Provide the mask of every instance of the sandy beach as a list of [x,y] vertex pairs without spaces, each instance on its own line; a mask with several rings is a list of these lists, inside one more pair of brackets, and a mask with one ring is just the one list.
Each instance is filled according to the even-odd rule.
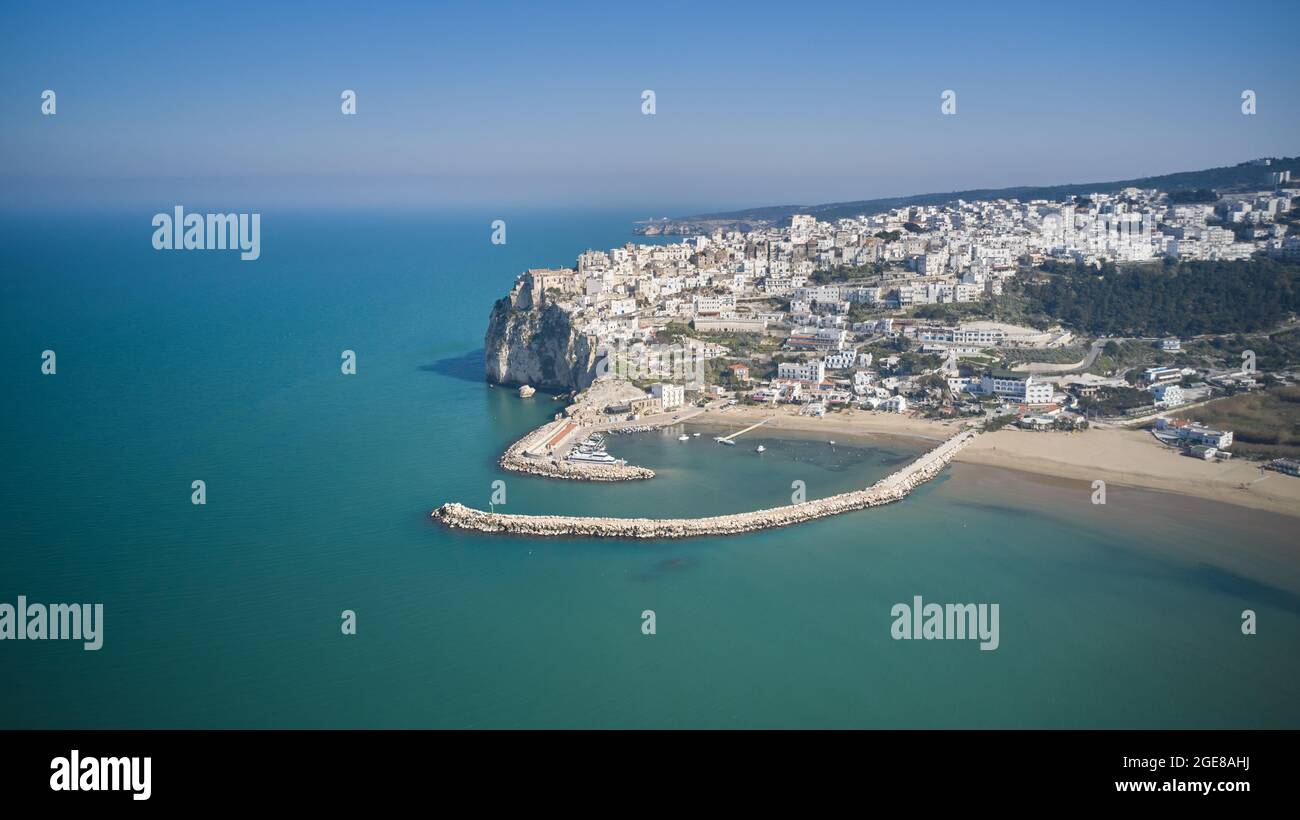
[[962,421],[941,422],[913,418],[900,414],[848,410],[832,413],[820,418],[800,415],[795,407],[787,405],[773,408],[737,405],[723,410],[710,410],[694,418],[694,422],[722,426],[734,425],[738,429],[768,418],[764,430],[785,430],[848,435],[893,435],[936,442],[948,439],[962,428]]
[[[1159,443],[1147,430],[1092,429],[1076,433],[1034,432],[1008,429],[983,435],[958,455],[955,461],[1090,482],[1098,479],[1111,483],[1192,496],[1300,517],[1300,478],[1260,470],[1259,461],[1206,462],[1186,456]],[[931,440],[946,440],[967,421],[940,422],[894,414],[859,411],[836,412],[820,418],[799,415],[794,408],[736,407],[704,413],[694,421],[720,425],[735,424],[738,428],[770,416],[766,429],[823,432],[829,435],[889,435]]]

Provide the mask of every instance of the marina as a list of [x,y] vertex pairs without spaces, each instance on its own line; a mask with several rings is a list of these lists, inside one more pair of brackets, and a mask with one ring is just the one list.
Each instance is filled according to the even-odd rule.
[[914,489],[939,474],[958,452],[975,439],[978,433],[968,430],[958,433],[932,450],[867,488],[776,508],[709,517],[668,519],[506,514],[477,510],[455,502],[444,503],[430,515],[446,526],[483,532],[555,537],[570,536],[623,538],[672,539],[712,535],[729,535],[797,524],[825,517],[901,501]]

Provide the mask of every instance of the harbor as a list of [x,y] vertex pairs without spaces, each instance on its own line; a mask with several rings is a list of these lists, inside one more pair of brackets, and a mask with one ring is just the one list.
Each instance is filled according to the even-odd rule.
[[586,481],[613,481],[644,480],[654,477],[654,470],[630,464],[607,451],[610,436],[635,432],[645,432],[683,423],[705,412],[702,408],[692,407],[645,415],[601,413],[609,400],[608,394],[618,386],[598,385],[574,397],[574,402],[553,420],[532,431],[509,447],[500,458],[499,465],[506,470],[553,478]]
[[902,500],[917,487],[938,475],[949,462],[979,434],[965,429],[902,468],[864,489],[774,508],[725,515],[695,518],[624,518],[507,514],[482,511],[454,502],[446,503],[434,510],[431,517],[449,527],[498,534],[510,534],[552,537],[597,537],[651,539],[675,539],[692,537],[729,535],[787,526]]

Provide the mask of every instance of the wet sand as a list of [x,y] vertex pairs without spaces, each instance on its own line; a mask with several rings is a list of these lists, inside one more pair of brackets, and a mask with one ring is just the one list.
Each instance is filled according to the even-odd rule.
[[[1065,479],[1105,482],[1190,496],[1300,518],[1300,478],[1260,469],[1260,462],[1233,459],[1228,462],[1207,462],[1189,457],[1160,443],[1146,430],[1093,429],[1075,433],[1033,432],[1010,429],[982,435],[956,457],[959,463],[980,464]],[[795,407],[764,408],[740,406],[701,414],[696,422],[741,428],[762,418],[771,418],[761,430],[794,430],[827,435],[888,435],[933,440],[945,440],[968,422],[926,420],[898,414],[853,411],[833,412],[821,418],[799,415]]]
[[982,436],[958,456],[959,461],[1091,482],[1098,480],[1135,487],[1181,494],[1300,518],[1300,478],[1260,469],[1260,463],[1234,459],[1228,462],[1205,461],[1187,456],[1156,441],[1149,431],[1105,429],[1092,429],[1074,434],[1005,430]]

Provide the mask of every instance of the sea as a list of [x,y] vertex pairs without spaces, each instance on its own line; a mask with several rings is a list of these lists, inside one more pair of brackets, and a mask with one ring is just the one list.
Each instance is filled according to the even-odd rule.
[[[0,602],[103,604],[102,649],[87,652],[78,641],[0,640],[0,728],[968,728],[1300,727],[1300,556],[1295,518],[1116,485],[1099,506],[1089,485],[958,463],[900,503],[783,529],[725,538],[640,541],[500,537],[446,530],[428,517],[444,501],[519,513],[696,516],[763,508],[866,486],[930,445],[916,439],[754,431],[721,448],[714,428],[686,427],[610,437],[610,452],[657,470],[652,481],[586,485],[501,472],[495,461],[506,446],[564,406],[544,391],[528,399],[483,381],[483,337],[490,308],[525,268],[570,265],[580,252],[626,244],[636,213],[594,210],[261,211],[261,258],[242,262],[237,252],[153,250],[151,218],[171,202],[147,208],[5,214],[0,227]],[[893,608],[922,601],[998,605],[1000,637],[993,651],[970,639],[895,639]],[[507,222],[506,244],[491,243],[496,218]],[[344,351],[355,353],[356,373],[343,373]],[[43,373],[46,350],[55,352],[55,373]]]

